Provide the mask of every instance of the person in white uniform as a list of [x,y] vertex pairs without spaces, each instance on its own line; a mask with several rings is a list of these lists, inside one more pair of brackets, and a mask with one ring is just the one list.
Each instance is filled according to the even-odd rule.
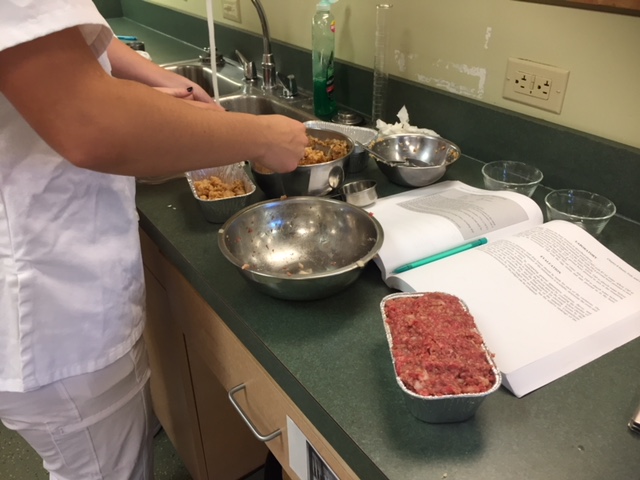
[[149,371],[141,335],[144,327],[144,287],[135,202],[135,176],[162,176],[250,159],[279,173],[294,170],[307,142],[303,123],[281,116],[261,116],[224,112],[196,85],[151,63],[117,40],[91,0],[3,0],[0,4],[0,230],[0,417],[6,426],[20,433],[41,456],[52,480],[152,479],[152,415],[148,385]]

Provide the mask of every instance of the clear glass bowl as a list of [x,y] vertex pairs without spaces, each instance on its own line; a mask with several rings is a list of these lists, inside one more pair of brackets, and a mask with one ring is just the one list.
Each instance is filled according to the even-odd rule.
[[542,172],[534,166],[522,162],[510,161],[496,161],[485,164],[482,169],[485,189],[490,190],[508,190],[517,192],[531,197],[543,178]]
[[600,234],[608,222],[616,213],[616,207],[612,201],[601,195],[583,190],[563,189],[550,192],[545,198],[548,220],[565,220],[576,224],[588,232],[595,236]]

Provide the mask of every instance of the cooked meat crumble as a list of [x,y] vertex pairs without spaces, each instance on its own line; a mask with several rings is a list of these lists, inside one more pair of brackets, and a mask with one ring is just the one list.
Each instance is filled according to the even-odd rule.
[[230,184],[226,183],[220,178],[216,176],[211,176],[201,180],[194,181],[193,183],[197,196],[202,200],[213,200],[243,195],[247,193],[244,183],[240,180],[233,180]]
[[[305,149],[303,157],[299,161],[299,165],[305,166],[325,163],[346,156],[349,152],[349,147],[348,142],[344,140],[332,139],[322,140],[311,135],[307,134],[308,141],[308,145]],[[253,167],[257,172],[264,174],[270,174],[274,172],[258,164],[254,164]]]

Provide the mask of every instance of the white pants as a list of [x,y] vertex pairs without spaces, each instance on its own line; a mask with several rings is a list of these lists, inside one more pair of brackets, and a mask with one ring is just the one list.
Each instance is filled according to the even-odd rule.
[[142,338],[128,354],[102,370],[61,380],[34,391],[22,393],[0,392],[0,417],[6,426],[22,435],[43,459],[43,465],[49,472],[51,480],[153,480],[153,460],[152,431],[153,419],[149,383],[149,366]]

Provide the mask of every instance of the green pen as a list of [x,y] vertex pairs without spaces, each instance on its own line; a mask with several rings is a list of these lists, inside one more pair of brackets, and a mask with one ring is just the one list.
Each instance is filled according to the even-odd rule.
[[445,251],[402,266],[395,269],[392,273],[401,273],[421,266],[447,257],[487,243],[487,239],[483,237],[469,243],[461,245]]

